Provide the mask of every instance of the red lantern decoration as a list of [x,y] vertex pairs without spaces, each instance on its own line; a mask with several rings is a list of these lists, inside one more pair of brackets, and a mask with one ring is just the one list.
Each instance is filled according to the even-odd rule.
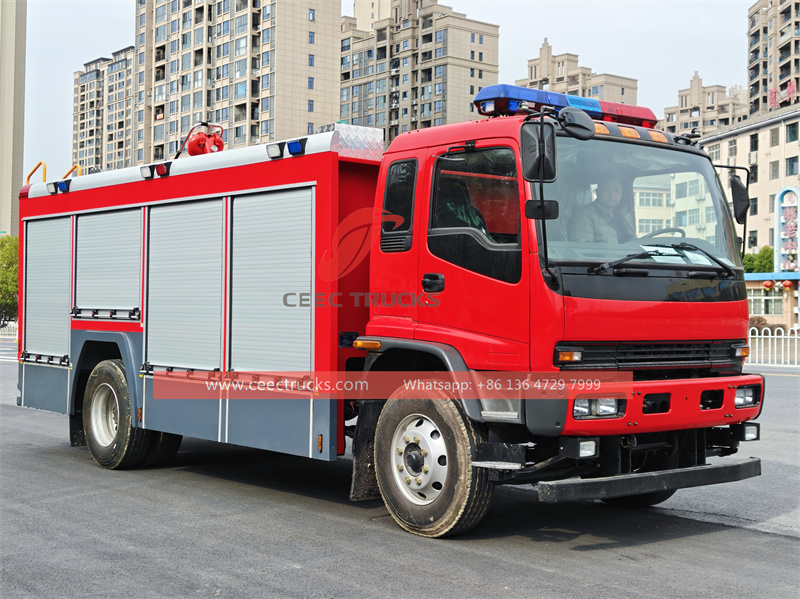
[[774,286],[774,282],[770,280],[768,280],[763,282],[763,287],[768,290],[772,289]]
[[792,285],[792,281],[788,280],[784,280],[782,283],[782,287],[785,289],[791,289]]

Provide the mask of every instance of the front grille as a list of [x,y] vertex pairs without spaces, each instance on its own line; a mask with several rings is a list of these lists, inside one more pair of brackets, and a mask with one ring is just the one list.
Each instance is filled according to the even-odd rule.
[[[555,364],[566,370],[592,369],[621,370],[699,368],[710,368],[737,365],[735,346],[747,344],[742,339],[733,341],[673,342],[627,342],[605,343],[579,342],[567,344],[560,344],[556,347]],[[558,351],[583,351],[583,357],[580,363],[566,365],[557,363]]]

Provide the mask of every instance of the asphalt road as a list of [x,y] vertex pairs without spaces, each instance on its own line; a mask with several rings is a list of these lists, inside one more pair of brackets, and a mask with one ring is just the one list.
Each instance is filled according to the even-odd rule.
[[402,597],[406,598],[531,597],[697,597],[796,597],[800,591],[800,371],[773,367],[767,376],[768,394],[762,418],[762,441],[746,445],[742,454],[762,457],[763,476],[729,485],[683,490],[656,509],[629,511],[597,503],[539,504],[533,487],[500,487],[487,518],[472,532],[452,539],[426,540],[401,531],[379,501],[349,503],[349,460],[329,464],[188,439],[173,463],[161,469],[114,472],[97,468],[85,448],[69,448],[66,416],[16,407],[16,370],[12,343],[0,340],[0,597],[141,597]]

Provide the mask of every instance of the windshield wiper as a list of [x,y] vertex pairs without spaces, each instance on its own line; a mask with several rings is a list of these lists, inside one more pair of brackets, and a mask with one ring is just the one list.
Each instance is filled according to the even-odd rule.
[[733,269],[715,256],[709,252],[699,247],[687,242],[681,242],[674,244],[647,244],[656,247],[661,247],[684,250],[690,250],[700,252],[709,258],[723,269],[729,277],[735,278],[735,273]]
[[653,250],[649,250],[630,255],[612,262],[609,262],[588,268],[588,274],[599,274],[611,268],[613,268],[626,262],[642,258],[656,256],[667,256],[672,255]]

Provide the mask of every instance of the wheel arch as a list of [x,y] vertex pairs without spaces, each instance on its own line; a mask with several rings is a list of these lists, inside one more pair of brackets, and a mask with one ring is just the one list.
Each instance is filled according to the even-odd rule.
[[[378,337],[360,337],[361,340],[381,341],[381,350],[368,352],[363,370],[371,372],[382,371],[419,371],[423,372],[446,371],[466,371],[468,368],[463,358],[456,348],[445,344],[423,341]],[[353,441],[353,466],[350,499],[355,501],[380,497],[373,461],[375,433],[384,400],[361,400]],[[480,400],[459,398],[461,404],[469,419],[482,422]]]
[[[73,374],[70,387],[69,413],[70,417],[70,437],[71,445],[85,445],[85,434],[83,429],[82,410],[84,395],[88,379],[93,369],[104,360],[121,360],[124,366],[131,402],[132,414],[142,405],[141,388],[137,381],[138,366],[134,356],[141,356],[141,335],[136,336],[126,333],[72,331],[71,354],[79,357],[71,364]],[[138,423],[138,419],[134,419],[135,427]]]

